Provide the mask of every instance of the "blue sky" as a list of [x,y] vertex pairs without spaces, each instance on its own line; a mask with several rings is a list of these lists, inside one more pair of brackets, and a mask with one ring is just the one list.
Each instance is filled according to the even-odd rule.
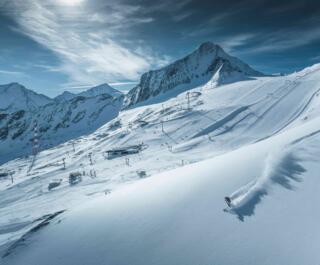
[[307,1],[233,0],[225,1],[183,0],[179,1],[121,0],[115,1],[103,0],[0,0],[0,83],[19,82],[29,88],[53,97],[65,90],[77,92],[98,84],[106,82],[119,89],[128,89],[138,82],[140,75],[146,71],[161,67],[185,55],[197,47],[201,42],[210,41],[221,45],[226,51],[250,64],[253,68],[268,73],[296,71],[320,61],[320,3],[316,1]]

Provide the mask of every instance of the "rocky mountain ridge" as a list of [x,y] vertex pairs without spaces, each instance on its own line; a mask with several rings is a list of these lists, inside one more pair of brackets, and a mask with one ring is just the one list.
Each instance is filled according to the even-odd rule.
[[126,96],[124,104],[125,108],[130,107],[142,102],[175,90],[179,93],[196,86],[203,85],[213,78],[216,84],[219,85],[247,79],[256,76],[263,76],[263,74],[253,69],[248,65],[237,58],[229,55],[218,45],[209,42],[205,42],[198,47],[195,51],[183,58],[165,67],[158,70],[153,70],[146,73],[141,76],[140,83],[130,91]]

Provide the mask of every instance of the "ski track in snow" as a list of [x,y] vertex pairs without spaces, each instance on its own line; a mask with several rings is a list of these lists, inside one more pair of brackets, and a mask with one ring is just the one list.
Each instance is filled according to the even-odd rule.
[[[312,152],[312,145],[310,143],[320,132],[320,130],[295,140],[281,149],[270,153],[266,160],[264,169],[260,176],[251,181],[247,184],[241,187],[231,194],[229,196],[232,202],[232,207],[224,210],[225,211],[236,215],[240,221],[244,221],[244,218],[255,214],[255,210],[265,197],[271,193],[275,185],[278,185],[286,189],[291,190],[295,189],[294,183],[303,181],[303,175],[306,171],[303,165],[304,157],[308,156],[308,160],[314,160],[311,158],[317,156],[317,154]],[[307,146],[310,146],[308,152],[303,148],[306,144],[306,140],[308,142]],[[319,149],[319,142],[316,138],[315,147],[314,148]]]
[[232,203],[232,208],[228,212],[236,214],[240,221],[244,221],[244,217],[246,217],[254,215],[256,206],[261,203],[263,198],[272,192],[272,187],[276,184],[290,190],[294,189],[292,181],[298,182],[301,181],[300,175],[304,173],[305,169],[300,164],[300,160],[294,152],[287,150],[288,151],[270,154],[266,162],[264,170],[260,176],[251,182],[240,188],[234,192],[230,196]]

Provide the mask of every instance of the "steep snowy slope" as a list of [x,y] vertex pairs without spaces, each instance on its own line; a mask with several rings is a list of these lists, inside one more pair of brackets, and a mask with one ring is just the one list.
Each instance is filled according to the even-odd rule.
[[[170,171],[122,188],[107,196],[102,196],[58,217],[49,225],[35,234],[25,236],[24,245],[17,245],[8,252],[3,264],[59,264],[63,265],[76,264],[89,264],[102,265],[106,264],[157,265],[231,264],[264,265],[282,264],[299,265],[303,264],[308,265],[317,264],[320,260],[318,248],[320,241],[320,230],[317,229],[320,213],[316,205],[320,197],[318,190],[320,184],[319,173],[320,138],[319,117],[299,127],[294,128],[261,142],[247,146],[209,160]],[[223,198],[235,191],[239,196],[234,196],[235,206],[233,210],[227,210]]]
[[186,90],[205,83],[212,78],[213,85],[219,85],[236,81],[247,79],[251,76],[262,76],[262,74],[254,70],[249,66],[238,59],[227,54],[221,47],[210,42],[205,42],[198,49],[186,57],[175,62],[170,65],[159,70],[151,71],[144,74],[142,76],[139,84],[126,95],[125,103],[125,107],[129,107],[133,105],[167,92],[176,93]]
[[69,96],[54,100],[49,104],[31,109],[21,109],[11,113],[4,111],[0,111],[0,163],[31,153],[33,139],[36,132],[39,141],[41,150],[45,149],[81,135],[93,132],[96,129],[117,116],[122,105],[123,99],[123,95],[110,87],[104,85],[98,89],[94,88],[78,95]]
[[[263,77],[215,87],[211,81],[159,104],[143,106],[120,112],[119,117],[103,126],[93,133],[41,152],[37,156],[10,161],[0,167],[0,173],[13,172],[13,184],[9,176],[0,178],[0,252],[4,264],[20,264],[23,259],[31,264],[69,264],[75,263],[92,264],[269,264],[314,264],[319,260],[314,246],[319,245],[319,236],[313,228],[319,216],[313,203],[319,199],[316,194],[319,148],[320,65],[316,65],[298,73],[282,77]],[[142,143],[144,148],[140,153],[124,157],[107,158],[106,151],[116,147],[122,148]],[[81,172],[82,181],[76,185],[70,185],[68,179],[69,173]],[[227,194],[233,199],[234,210],[225,212],[224,198]],[[48,191],[48,184],[59,182],[58,187]],[[75,209],[94,198],[99,199],[86,206]],[[151,177],[140,183],[128,185],[145,177]],[[63,215],[53,217],[62,210],[68,210]],[[292,240],[293,234],[300,240]]]
[[0,113],[4,112],[11,113],[20,110],[31,111],[35,110],[39,107],[47,104],[52,102],[52,99],[40,94],[34,92],[17,83],[12,83],[5,85],[0,85]]

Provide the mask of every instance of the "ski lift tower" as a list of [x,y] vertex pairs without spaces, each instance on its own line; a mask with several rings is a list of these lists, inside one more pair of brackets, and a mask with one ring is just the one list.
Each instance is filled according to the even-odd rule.
[[190,107],[190,92],[188,92],[186,93],[187,103],[187,109],[189,112],[191,108]]
[[33,135],[32,148],[32,152],[33,156],[36,156],[39,151],[39,145],[38,128],[38,124],[36,123],[33,130]]

